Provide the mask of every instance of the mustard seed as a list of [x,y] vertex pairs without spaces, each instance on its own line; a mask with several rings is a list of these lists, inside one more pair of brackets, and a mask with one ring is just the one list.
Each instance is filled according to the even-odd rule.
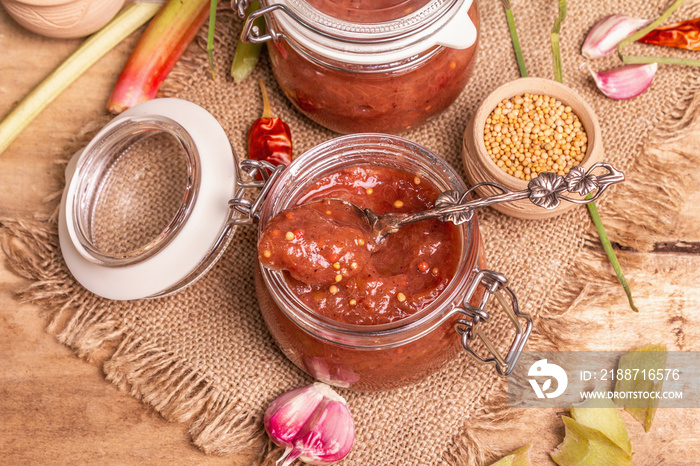
[[484,131],[484,142],[490,158],[505,172],[520,179],[528,181],[544,171],[554,171],[561,174],[573,167],[579,165],[586,153],[588,140],[582,124],[571,108],[552,96],[525,94],[500,101],[486,120]]

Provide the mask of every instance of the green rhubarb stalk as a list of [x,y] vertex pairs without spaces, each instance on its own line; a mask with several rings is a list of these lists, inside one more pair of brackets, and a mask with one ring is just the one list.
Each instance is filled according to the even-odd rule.
[[643,37],[666,21],[676,9],[680,7],[684,0],[675,0],[661,16],[651,23],[623,40],[617,45],[617,52],[620,59],[625,63],[656,63],[675,64],[696,66],[700,66],[700,60],[684,59],[661,57],[637,57],[624,55],[622,51],[625,47]]
[[[251,75],[259,60],[263,44],[261,43],[244,42],[240,39],[237,43],[231,68],[231,74],[235,83],[239,83]],[[246,11],[244,24],[252,12],[256,11],[261,8],[259,0],[255,0],[250,3]],[[262,16],[254,19],[253,26],[257,26],[260,34],[264,33],[266,25],[264,18]]]
[[[625,278],[618,260],[612,247],[611,243],[604,227],[597,207],[594,202],[589,202],[587,205],[593,222],[598,232],[601,243],[623,289],[628,299],[629,305],[634,312],[639,312],[634,304],[631,290]],[[589,194],[587,198],[591,197]]]
[[567,10],[566,0],[559,0],[558,4],[559,12],[558,16],[555,20],[551,35],[551,44],[553,57],[554,73],[555,80],[561,83],[563,82],[561,57],[559,36],[562,24],[566,18]]
[[154,98],[160,86],[204,23],[209,12],[210,0],[168,0],[160,10],[148,27],[132,51],[115,85],[107,105],[107,110],[113,113],[119,113],[135,105]]
[[208,28],[207,51],[208,59],[210,70],[212,74],[212,78],[215,79],[216,77],[213,56],[213,51],[215,35],[215,24],[216,18],[217,0],[210,0],[209,21]]
[[86,40],[19,103],[0,123],[0,155],[21,132],[57,97],[71,84],[98,60],[133,32],[154,16],[161,5],[156,3],[133,3],[126,7],[111,21],[100,30]]
[[502,0],[509,30],[519,70],[521,77],[526,77],[528,76],[521,48],[513,14],[510,2],[509,0]]

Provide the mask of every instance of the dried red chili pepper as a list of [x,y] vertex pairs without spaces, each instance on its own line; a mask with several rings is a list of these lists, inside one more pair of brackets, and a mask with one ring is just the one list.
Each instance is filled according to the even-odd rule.
[[248,153],[250,159],[263,160],[276,165],[282,164],[287,165],[292,162],[292,141],[290,127],[278,117],[273,117],[266,88],[262,80],[259,80],[260,84],[263,101],[263,113],[260,119],[255,120],[249,129],[247,137]]
[[700,50],[700,18],[696,18],[665,26],[657,27],[638,41],[650,44],[674,47],[692,50]]

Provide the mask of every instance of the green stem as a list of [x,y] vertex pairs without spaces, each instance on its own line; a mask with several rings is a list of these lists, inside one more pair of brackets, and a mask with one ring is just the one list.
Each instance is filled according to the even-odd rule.
[[[602,222],[597,207],[594,202],[589,202],[587,205],[593,222],[598,232],[602,246],[617,276],[618,280],[622,286],[627,297],[631,308],[634,312],[639,312],[634,304],[632,294],[629,286],[624,276],[618,260],[613,249]],[[587,198],[591,197],[589,194]]]
[[217,7],[217,0],[210,0],[210,6],[209,19],[208,30],[207,51],[209,66],[212,74],[212,78],[215,79],[216,77],[215,69],[214,65],[213,52],[215,33],[215,27]]
[[[245,42],[239,39],[237,43],[231,68],[231,74],[235,83],[239,83],[251,75],[259,60],[263,44],[257,43]],[[255,0],[250,3],[245,16],[247,22],[248,15],[261,8],[259,0]],[[266,24],[263,17],[259,17],[254,20],[253,25],[257,26],[261,34],[265,31]]]
[[617,45],[617,50],[621,60],[623,59],[622,49],[628,45],[636,41],[655,29],[670,17],[670,16],[685,0],[675,0],[673,4],[658,18],[650,24],[624,39]]
[[558,4],[559,10],[559,15],[555,20],[551,35],[551,44],[552,50],[555,80],[561,83],[563,82],[561,57],[560,46],[560,42],[559,38],[560,34],[561,26],[566,17],[567,11],[567,7],[566,0],[559,0]]
[[700,66],[700,60],[695,59],[664,57],[646,56],[636,56],[620,55],[620,57],[624,63],[637,64],[655,63],[677,65]]
[[509,30],[512,41],[517,63],[520,73],[521,77],[527,77],[528,75],[525,64],[514,19],[513,13],[511,8],[505,8],[505,12]]
[[643,37],[659,26],[669,18],[674,11],[680,7],[684,0],[675,0],[667,10],[663,12],[661,16],[651,23],[620,42],[617,47],[618,56],[622,62],[635,64],[652,63],[672,64],[679,65],[700,66],[700,60],[663,57],[642,57],[623,55],[622,49],[632,43]]
[[263,80],[259,78],[259,83],[261,91],[263,103],[263,112],[261,116],[262,119],[268,119],[273,117],[273,116],[266,87]]
[[71,84],[98,60],[133,32],[144,24],[156,14],[161,5],[156,3],[132,3],[121,11],[113,20],[86,40],[19,103],[0,123],[0,154],[4,151],[21,132],[57,97]]
[[676,0],[657,19],[646,26],[620,42],[617,46],[617,54],[624,63],[633,63],[637,64],[646,63],[662,63],[668,65],[677,65],[700,66],[700,60],[695,60],[691,58],[652,57],[640,57],[622,54],[622,49],[645,36],[658,27],[672,15],[685,0]]

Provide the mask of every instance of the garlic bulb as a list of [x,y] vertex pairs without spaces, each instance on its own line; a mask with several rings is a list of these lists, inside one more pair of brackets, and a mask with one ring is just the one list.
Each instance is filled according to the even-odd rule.
[[641,28],[649,24],[649,20],[631,17],[619,14],[615,14],[606,17],[599,21],[589,32],[582,46],[581,54],[585,57],[591,59],[599,58],[608,55],[613,52],[620,42]]
[[319,382],[283,393],[269,405],[264,416],[264,427],[272,441],[286,450],[278,462],[282,461],[282,466],[288,466],[297,459],[310,464],[326,465],[341,460],[349,453],[354,441],[354,424],[345,400],[328,386]]
[[650,87],[658,67],[658,63],[651,63],[649,64],[629,64],[599,72],[595,72],[586,64],[583,65],[588,68],[598,88],[608,97],[617,100],[625,100],[638,96]]

